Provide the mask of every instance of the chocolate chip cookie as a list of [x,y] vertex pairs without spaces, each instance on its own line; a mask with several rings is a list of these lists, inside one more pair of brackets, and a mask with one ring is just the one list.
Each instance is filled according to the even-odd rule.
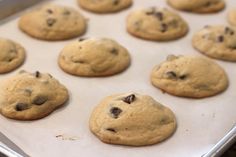
[[184,19],[179,16],[178,14],[168,10],[164,8],[160,8],[152,7],[151,8],[136,10],[132,12],[128,15],[127,22],[127,30],[130,34],[135,36],[141,38],[149,40],[164,41],[172,40],[180,38],[186,35],[188,31],[188,26]]
[[115,41],[111,39],[105,38],[90,38],[76,41],[69,44],[65,46],[60,55],[58,59],[58,63],[61,69],[70,74],[81,76],[95,77],[96,76],[106,76],[116,74],[125,70],[130,64],[130,56],[128,50],[119,44]]
[[174,113],[168,108],[164,106],[156,101],[151,97],[147,95],[143,95],[135,93],[128,93],[124,94],[120,94],[109,96],[103,99],[95,109],[92,113],[90,118],[89,125],[91,132],[97,136],[100,140],[106,143],[115,144],[135,146],[141,146],[155,144],[160,142],[166,139],[171,136],[174,132],[176,128],[176,121]]
[[167,60],[154,68],[151,74],[151,81],[153,85],[163,91],[177,96],[195,98],[200,98],[212,96],[224,91],[228,85],[228,79],[226,74],[224,70],[217,64],[211,60],[204,57],[180,56],[171,55],[167,57]]
[[17,68],[21,65],[22,65],[25,59],[25,49],[19,44],[13,41],[8,39],[0,38],[0,73],[6,73],[11,71]]
[[42,118],[48,115],[52,112],[57,108],[61,106],[67,101],[68,97],[68,93],[67,89],[54,78],[49,74],[37,72],[33,73],[29,73],[22,70],[19,74],[8,79],[1,83],[0,93],[0,112],[3,116],[14,119],[21,120],[33,120]]
[[33,37],[44,40],[61,40],[68,39],[82,35],[86,30],[86,21],[85,19],[79,12],[72,8],[64,6],[53,4],[49,4],[25,14],[20,18],[19,23],[19,28],[24,32]]
[[192,41],[193,47],[202,53],[210,57],[217,59],[228,61],[236,61],[236,29],[232,27],[220,25],[216,26],[206,26],[195,34]]
[[126,8],[127,8],[132,5],[132,0],[78,0],[78,4],[83,8],[89,11],[97,13],[108,13],[120,11]]
[[220,11],[225,8],[225,4],[224,0],[167,0],[168,4],[174,8],[180,10],[192,12],[199,13],[212,13]]

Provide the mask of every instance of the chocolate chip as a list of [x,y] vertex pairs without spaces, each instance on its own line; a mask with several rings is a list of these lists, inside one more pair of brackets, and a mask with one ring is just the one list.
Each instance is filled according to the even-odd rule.
[[136,95],[132,94],[128,96],[123,99],[123,101],[129,104],[131,104],[134,100],[135,102],[135,96]]
[[18,111],[22,111],[28,109],[28,104],[24,103],[17,103],[15,107],[15,110]]
[[47,9],[47,11],[49,14],[53,14],[53,11],[51,9]]
[[207,7],[209,7],[211,4],[211,2],[208,2],[204,5]]
[[56,21],[56,19],[52,18],[48,18],[47,20],[47,24],[49,27],[53,26]]
[[170,72],[166,72],[167,77],[171,79],[176,79],[177,77],[176,73],[172,71],[168,71]]
[[182,80],[184,80],[188,77],[186,75],[182,75],[178,77]]
[[224,40],[224,36],[220,35],[222,36],[218,36],[217,41],[219,42],[223,42]]
[[153,15],[155,12],[155,7],[151,7],[150,10],[146,11],[146,15]]
[[36,105],[41,105],[45,103],[48,99],[46,96],[44,96],[38,95],[40,96],[36,96],[33,100],[32,103]]
[[35,77],[38,78],[40,77],[40,72],[38,71],[35,72]]
[[234,31],[228,27],[225,27],[225,34],[227,34],[234,35]]
[[168,28],[168,25],[164,23],[162,24],[161,25],[160,31],[162,32],[166,32]]
[[10,58],[9,57],[8,62],[10,62],[15,58]]
[[120,108],[116,107],[112,107],[110,110],[110,112],[113,118],[117,119],[122,111]]
[[156,12],[155,15],[161,22],[163,19],[163,13],[159,12]]
[[115,48],[113,48],[110,52],[115,55],[118,55],[118,50]]
[[112,128],[107,128],[106,130],[111,132],[116,133],[116,130]]
[[85,64],[87,62],[83,60],[76,60],[72,62],[76,63]]
[[119,4],[119,0],[113,0],[113,5],[118,5]]

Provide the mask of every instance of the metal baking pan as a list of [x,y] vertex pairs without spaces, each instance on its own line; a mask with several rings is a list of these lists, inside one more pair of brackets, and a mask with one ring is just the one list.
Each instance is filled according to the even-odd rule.
[[[16,153],[25,156],[28,154],[33,157],[70,156],[70,157],[83,156],[124,157],[129,156],[138,157],[158,155],[164,157],[198,157],[202,156],[207,157],[216,157],[221,155],[235,140],[235,128],[236,116],[235,112],[236,84],[235,80],[236,74],[235,63],[219,61],[215,61],[224,68],[229,77],[230,85],[228,89],[223,93],[213,97],[202,99],[189,99],[181,98],[162,93],[151,85],[149,79],[150,72],[153,67],[163,61],[168,54],[185,55],[202,55],[191,47],[191,40],[193,33],[200,29],[205,25],[213,24],[227,24],[226,17],[227,12],[234,6],[236,6],[236,1],[227,1],[227,6],[225,10],[217,14],[205,15],[200,15],[183,12],[178,12],[190,24],[190,31],[187,36],[179,40],[170,42],[154,42],[138,39],[128,34],[125,29],[125,19],[131,10],[142,7],[159,6],[168,7],[164,0],[151,0],[147,1],[139,0],[135,0],[133,7],[118,13],[106,15],[99,15],[84,11],[77,6],[76,0],[52,0],[52,2],[73,7],[79,10],[88,20],[89,29],[84,37],[109,37],[115,39],[130,51],[132,58],[132,64],[129,69],[122,73],[111,77],[99,78],[82,78],[69,75],[63,72],[57,65],[57,57],[63,47],[68,43],[76,39],[64,41],[54,42],[41,41],[34,39],[24,34],[17,28],[18,16],[5,22],[0,25],[0,36],[12,39],[23,45],[27,51],[27,59],[23,66],[9,74],[0,75],[0,81],[16,73],[21,69],[32,71],[37,70],[50,73],[66,86],[70,91],[70,101],[66,106],[56,111],[47,117],[40,120],[29,122],[24,122],[7,119],[0,115],[0,121],[1,125],[0,130],[7,138],[0,137],[4,147],[0,147],[2,152],[13,149]],[[95,105],[104,97],[114,93],[128,92],[132,91],[150,95],[160,102],[171,108],[176,115],[178,123],[178,129],[172,137],[162,143],[146,147],[140,147],[136,148],[104,144],[91,134],[88,128],[88,120],[91,112]],[[7,1],[0,1],[0,8],[6,8],[1,5]],[[70,140],[70,137],[76,137],[76,140]],[[23,2],[15,0],[14,4]],[[9,144],[9,139],[13,144]],[[234,125],[234,129],[230,130]]]

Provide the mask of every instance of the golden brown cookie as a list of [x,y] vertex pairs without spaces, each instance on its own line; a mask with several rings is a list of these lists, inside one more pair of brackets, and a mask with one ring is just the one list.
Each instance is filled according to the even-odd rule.
[[73,38],[82,35],[86,30],[86,21],[85,19],[79,12],[72,8],[54,4],[49,4],[37,9],[27,13],[20,18],[19,23],[19,28],[24,32],[33,37],[44,40],[63,40]]
[[141,146],[155,144],[160,142],[166,139],[171,136],[174,132],[176,128],[176,121],[174,113],[168,108],[164,106],[156,101],[151,97],[147,95],[143,95],[135,93],[126,93],[124,94],[120,94],[109,96],[103,99],[99,104],[94,110],[91,115],[89,123],[90,130],[102,141],[106,143],[115,144],[135,146]]
[[217,64],[211,60],[204,57],[179,56],[178,56],[170,55],[165,62],[161,63],[162,64],[156,66],[152,71],[151,76],[151,81],[153,85],[163,91],[177,96],[195,98],[200,98],[212,96],[222,92],[228,87],[228,79],[226,74],[224,70]]

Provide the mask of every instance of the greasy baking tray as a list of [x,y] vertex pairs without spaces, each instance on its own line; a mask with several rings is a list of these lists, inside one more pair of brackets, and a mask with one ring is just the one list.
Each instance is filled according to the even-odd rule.
[[[236,72],[235,63],[229,62],[215,61],[224,68],[229,77],[230,85],[227,90],[223,93],[213,97],[202,99],[189,99],[177,97],[166,94],[155,88],[150,83],[149,76],[153,66],[165,60],[166,56],[170,54],[203,56],[191,47],[191,40],[193,33],[200,29],[205,25],[223,24],[227,24],[226,13],[231,7],[236,6],[236,1],[227,1],[227,8],[218,14],[201,15],[179,12],[190,25],[190,31],[187,36],[179,40],[170,42],[155,42],[138,39],[128,34],[125,28],[125,20],[129,12],[136,8],[155,6],[159,6],[168,7],[164,0],[134,0],[134,5],[128,9],[118,13],[106,15],[98,15],[81,10],[77,5],[76,0],[54,0],[53,2],[70,6],[75,8],[82,12],[85,17],[88,18],[88,30],[84,37],[109,37],[115,39],[130,51],[132,58],[132,63],[128,70],[118,75],[101,78],[88,78],[72,76],[65,73],[58,67],[57,62],[58,55],[63,47],[68,43],[76,39],[64,41],[52,42],[36,40],[26,35],[19,30],[17,26],[18,17],[21,13],[7,21],[0,23],[0,36],[12,39],[22,44],[27,49],[27,58],[25,64],[17,70],[11,73],[0,76],[0,80],[4,79],[17,73],[21,68],[32,72],[37,70],[50,73],[68,88],[70,92],[70,101],[64,106],[41,120],[24,122],[7,119],[0,115],[0,131],[10,139],[30,156],[37,157],[67,156],[71,157],[84,156],[121,157],[137,157],[152,156],[171,157],[175,156],[182,157],[199,157],[207,152],[232,128],[236,121],[236,109],[235,105],[236,95]],[[133,92],[131,91],[150,95],[160,102],[171,108],[176,115],[178,123],[178,127],[174,135],[170,138],[162,143],[151,146],[143,147],[130,147],[105,144],[101,142],[89,131],[88,124],[88,120],[91,112],[95,105],[105,96],[116,93],[129,92]]]

